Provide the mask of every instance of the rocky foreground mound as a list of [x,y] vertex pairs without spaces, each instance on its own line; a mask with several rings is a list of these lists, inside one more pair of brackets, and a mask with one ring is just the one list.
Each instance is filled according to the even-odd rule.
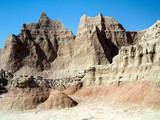
[[62,92],[57,90],[42,89],[36,88],[32,89],[22,89],[24,90],[19,89],[10,91],[1,101],[0,104],[0,110],[26,110],[38,108],[39,109],[52,109],[63,108],[67,108],[72,107],[77,105],[78,103],[76,102],[68,96]]
[[[17,91],[15,95],[20,95],[25,96],[18,108],[43,108],[48,109],[58,107],[71,107],[77,105],[77,103],[66,95],[79,96],[105,96],[108,102],[113,101],[116,103],[122,103],[137,104],[145,107],[160,108],[160,98],[158,97],[160,92],[160,21],[157,21],[154,25],[147,29],[139,32],[131,31],[126,31],[121,24],[111,17],[105,17],[101,14],[95,17],[88,17],[86,14],[81,17],[80,22],[76,36],[73,35],[71,31],[64,27],[60,20],[52,20],[43,12],[38,21],[38,23],[23,24],[20,34],[16,36],[12,35],[8,36],[6,40],[4,49],[0,51],[0,68],[2,69],[0,72],[0,93],[11,91],[6,97],[1,100],[5,103],[1,104],[3,109],[6,106],[5,101],[11,100],[8,108],[10,109],[15,106],[18,106],[19,98],[16,97],[12,100],[10,99],[15,90]],[[47,89],[52,92],[42,92],[42,94],[37,92],[40,89]],[[37,94],[38,98],[32,96],[32,94]],[[32,104],[25,102],[29,99]],[[59,92],[52,89],[63,91],[64,92]],[[30,91],[34,91],[29,94],[28,93]]]

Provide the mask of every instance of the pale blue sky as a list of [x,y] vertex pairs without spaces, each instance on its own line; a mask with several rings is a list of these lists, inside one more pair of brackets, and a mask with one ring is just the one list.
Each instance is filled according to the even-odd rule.
[[84,14],[86,14],[93,17],[99,15],[97,14],[101,12],[104,16],[108,16],[113,17],[120,23],[123,25],[126,30],[133,30],[137,31],[145,29],[149,27],[155,23],[156,21],[160,19],[160,0],[0,0],[0,48],[2,49],[4,45],[4,42],[8,35],[13,34],[19,34],[21,29],[22,24],[25,23],[37,22],[42,12],[45,11],[48,16],[52,19],[54,20],[56,19],[60,19],[66,28],[72,30],[73,34],[76,34],[79,23],[80,17]]

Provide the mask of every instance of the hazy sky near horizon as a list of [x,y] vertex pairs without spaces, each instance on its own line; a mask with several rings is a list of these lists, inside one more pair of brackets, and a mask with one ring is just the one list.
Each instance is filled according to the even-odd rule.
[[131,30],[139,31],[147,28],[154,24],[157,20],[160,20],[160,0],[0,0],[0,48],[1,50],[4,46],[4,42],[8,35],[13,34],[18,35],[20,32],[23,23],[26,23],[37,22],[42,12],[45,11],[48,17],[52,19],[53,20],[60,19],[66,28],[70,29],[73,33],[75,35],[76,35],[79,23],[80,18],[83,14],[87,14],[87,15],[92,17],[97,16],[101,12],[103,16],[107,16],[114,17],[118,22],[122,24],[125,29],[130,31]]

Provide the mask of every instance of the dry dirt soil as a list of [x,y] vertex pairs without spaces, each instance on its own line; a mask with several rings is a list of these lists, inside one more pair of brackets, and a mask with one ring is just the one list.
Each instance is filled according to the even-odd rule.
[[[83,97],[71,96],[71,97],[79,102],[78,106],[70,108],[60,109],[41,110],[37,109],[32,110],[20,111],[0,111],[0,120],[160,120],[160,111],[147,108],[141,108],[136,106],[132,104],[127,104],[123,105],[111,103],[109,103],[105,101],[105,97],[95,98],[97,97]],[[3,97],[1,94],[0,99]]]

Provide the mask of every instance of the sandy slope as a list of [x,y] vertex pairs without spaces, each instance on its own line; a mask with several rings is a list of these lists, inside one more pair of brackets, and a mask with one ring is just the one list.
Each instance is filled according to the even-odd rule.
[[135,108],[137,107],[129,105],[128,106],[112,104],[107,103],[102,100],[97,99],[91,100],[93,99],[89,99],[75,98],[76,99],[80,102],[78,106],[71,108],[61,109],[57,110],[53,109],[49,110],[39,110],[19,111],[1,111],[0,114],[0,120],[160,120],[160,111],[148,109]]

